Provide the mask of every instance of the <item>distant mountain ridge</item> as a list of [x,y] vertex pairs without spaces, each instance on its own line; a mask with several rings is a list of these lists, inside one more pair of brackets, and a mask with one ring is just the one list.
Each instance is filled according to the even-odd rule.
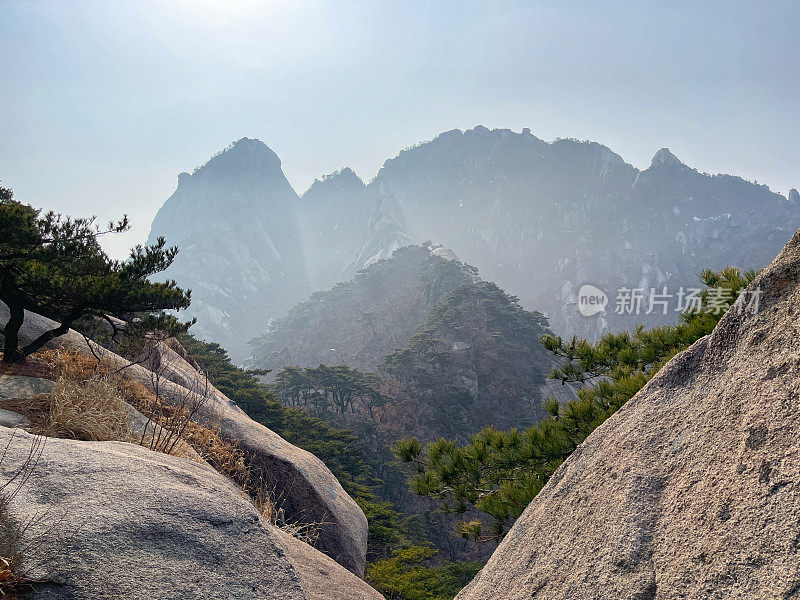
[[[315,290],[348,280],[363,267],[390,256],[398,247],[430,240],[452,249],[464,261],[478,268],[484,277],[519,297],[524,307],[544,311],[556,333],[594,337],[607,330],[674,321],[676,313],[645,315],[651,288],[677,293],[679,287],[694,286],[700,269],[733,266],[764,267],[800,225],[800,197],[794,189],[786,197],[735,176],[703,174],[685,165],[667,149],[657,151],[649,168],[639,171],[601,143],[562,139],[547,143],[525,129],[521,133],[477,127],[468,131],[452,130],[390,158],[367,186],[348,167],[315,182],[301,198],[291,189],[273,152],[257,140],[241,139],[192,175],[180,175],[178,189],[157,214],[151,237],[158,234],[181,246],[181,255],[167,275],[192,288],[200,335],[223,342],[238,361],[247,357],[246,341],[266,330],[266,323]],[[576,311],[576,290],[585,282],[607,291],[611,301],[605,312],[587,319]],[[642,314],[614,314],[615,292],[620,288],[645,288]]]

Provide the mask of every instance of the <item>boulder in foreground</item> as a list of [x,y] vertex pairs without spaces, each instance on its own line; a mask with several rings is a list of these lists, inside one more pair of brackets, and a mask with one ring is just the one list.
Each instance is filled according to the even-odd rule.
[[763,290],[757,315],[731,309],[712,333],[669,362],[638,394],[594,432],[561,467],[525,511],[475,580],[460,593],[457,600],[636,600],[800,598],[800,232],[749,288]]
[[[332,597],[318,593],[319,565],[338,586],[360,591],[357,600],[382,600],[381,594],[364,592],[365,583],[325,555],[265,523],[239,489],[207,465],[162,454],[125,442],[90,442],[47,438],[41,455],[10,503],[9,512],[19,523],[29,523],[23,542],[31,548],[25,553],[32,578],[42,579],[28,596],[34,600],[143,600],[147,599],[328,600]],[[0,468],[5,479],[16,473],[28,458],[34,437],[23,431],[0,428],[0,445],[7,449]]]

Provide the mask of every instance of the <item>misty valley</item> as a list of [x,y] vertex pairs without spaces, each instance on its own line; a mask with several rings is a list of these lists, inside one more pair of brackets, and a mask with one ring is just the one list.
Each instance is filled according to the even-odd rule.
[[794,3],[543,3],[182,0],[117,2],[0,1],[0,338],[0,598],[21,600],[800,600],[800,195],[796,187],[800,8]]

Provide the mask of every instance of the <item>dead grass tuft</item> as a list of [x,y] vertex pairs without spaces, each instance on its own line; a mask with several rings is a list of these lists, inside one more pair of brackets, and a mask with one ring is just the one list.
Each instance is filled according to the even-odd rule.
[[0,499],[0,598],[16,598],[18,590],[29,581],[24,574],[23,569],[23,553],[21,549],[21,534],[20,529],[14,522],[9,515],[7,498],[3,495]]
[[[42,567],[48,563],[48,552],[53,541],[48,539],[49,528],[45,534],[35,536],[24,541],[26,533],[31,526],[41,523],[47,514],[36,514],[26,523],[20,523],[11,516],[9,508],[11,501],[25,484],[35,468],[44,449],[45,441],[41,436],[32,437],[28,454],[20,466],[8,475],[4,474],[0,483],[0,597],[7,599],[16,599],[19,592],[30,588],[30,584],[38,581],[29,575],[31,568]],[[0,450],[0,467],[6,460],[8,451],[16,435],[12,433],[5,448]]]
[[63,375],[58,380],[56,390],[43,398],[48,404],[49,413],[45,422],[34,428],[34,432],[49,437],[57,437],[93,441],[132,441],[133,437],[128,424],[128,417],[124,402],[120,397],[118,386],[105,376],[95,375],[82,382]]
[[[54,393],[31,400],[3,401],[2,407],[24,414],[31,421],[33,430],[45,436],[101,441],[117,440],[137,443],[152,450],[196,460],[199,456],[219,472],[233,480],[253,502],[264,521],[313,546],[326,521],[287,522],[280,498],[257,477],[252,476],[245,453],[235,443],[223,439],[219,424],[202,424],[193,420],[198,403],[204,400],[204,392],[191,393],[185,398],[171,403],[140,382],[129,379],[112,363],[61,348],[40,351],[20,363],[0,367],[0,372],[57,380],[57,387]],[[147,418],[147,425],[143,432],[131,433],[125,401]],[[0,555],[0,582],[3,562],[9,560]]]
[[249,495],[261,517],[264,521],[280,529],[286,533],[314,547],[323,527],[332,524],[324,520],[307,522],[301,521],[287,521],[284,509],[282,507],[281,496],[262,482],[255,489],[251,490]]

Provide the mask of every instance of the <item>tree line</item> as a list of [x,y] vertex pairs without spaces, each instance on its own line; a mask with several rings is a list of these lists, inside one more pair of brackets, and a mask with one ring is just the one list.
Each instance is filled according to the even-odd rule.
[[362,409],[374,417],[375,409],[384,405],[387,398],[379,391],[380,381],[378,375],[362,372],[344,365],[329,366],[320,365],[315,368],[287,367],[276,375],[275,392],[285,405],[304,408],[318,414],[334,413],[340,415]]

